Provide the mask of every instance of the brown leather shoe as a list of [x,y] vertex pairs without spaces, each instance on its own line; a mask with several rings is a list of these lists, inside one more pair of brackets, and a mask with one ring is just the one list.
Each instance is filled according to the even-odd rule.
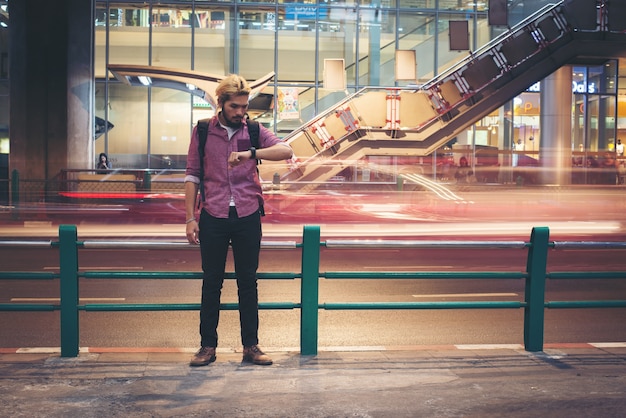
[[258,365],[269,365],[274,364],[270,357],[263,352],[261,350],[257,345],[254,345],[249,347],[244,347],[243,352],[243,357],[242,362],[249,362]]
[[190,361],[189,365],[193,367],[205,366],[215,361],[216,359],[216,347],[203,347],[195,354],[194,358]]

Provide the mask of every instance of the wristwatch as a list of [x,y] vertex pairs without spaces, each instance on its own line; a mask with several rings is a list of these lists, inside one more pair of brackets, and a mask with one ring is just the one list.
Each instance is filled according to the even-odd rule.
[[251,159],[256,159],[256,149],[255,147],[251,147],[250,149],[249,147],[249,151],[251,152]]

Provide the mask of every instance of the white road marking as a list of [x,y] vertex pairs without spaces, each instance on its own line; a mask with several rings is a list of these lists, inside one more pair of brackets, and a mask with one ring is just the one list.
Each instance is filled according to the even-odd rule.
[[601,343],[603,342],[597,343],[592,343],[594,342],[590,343],[589,344],[597,348],[626,348],[626,342],[613,342]]
[[[80,269],[82,271],[105,270],[119,271],[120,270],[143,270],[143,267],[133,266],[103,266],[87,267],[81,266]],[[56,266],[47,266],[42,269],[56,271],[60,270],[60,267]]]
[[[432,265],[433,266],[425,265],[404,265],[395,267],[393,266],[383,267],[390,270],[399,269],[403,271],[418,270],[419,273],[424,269],[430,270],[430,269],[434,270],[441,269],[450,269],[454,266]],[[363,269],[368,270],[380,270],[383,268],[380,266],[364,266]]]
[[[60,298],[11,298],[10,300],[11,302],[24,303],[31,302],[35,303],[40,302],[60,302]],[[93,302],[97,301],[102,302],[121,302],[126,300],[126,298],[79,298],[79,302]]]
[[466,297],[513,297],[519,295],[516,293],[461,293],[457,294],[433,294],[415,295],[411,295],[416,298],[449,297],[455,297],[459,298]]
[[504,349],[519,350],[524,349],[524,346],[520,344],[456,344],[455,347],[460,350],[469,350],[492,349]]

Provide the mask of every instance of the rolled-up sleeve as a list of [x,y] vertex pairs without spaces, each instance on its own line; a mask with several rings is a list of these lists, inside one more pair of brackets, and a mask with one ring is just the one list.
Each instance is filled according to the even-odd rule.
[[271,131],[267,128],[260,124],[259,138],[259,142],[260,148],[267,148],[277,144],[283,145],[287,147],[287,148],[291,148],[288,143],[279,138]]
[[192,182],[198,184],[200,183],[201,171],[200,157],[198,148],[199,144],[197,136],[197,126],[193,128],[193,129],[189,146],[187,158],[187,162],[185,175],[184,182]]
[[197,184],[201,183],[200,182],[200,179],[197,177],[189,175],[186,175],[184,179],[184,182],[191,182]]

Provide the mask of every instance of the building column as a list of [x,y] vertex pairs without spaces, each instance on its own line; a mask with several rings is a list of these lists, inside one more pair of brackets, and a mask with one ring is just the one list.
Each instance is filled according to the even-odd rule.
[[564,66],[546,78],[541,83],[540,138],[539,158],[542,176],[541,183],[548,184],[567,185],[571,183],[571,163],[572,153],[571,149],[572,117],[572,67]]
[[95,102],[95,94],[94,57],[94,38],[95,2],[82,0],[67,0],[68,4],[68,37],[66,41],[68,51],[67,64],[67,79],[68,87],[66,92],[68,109],[67,132],[67,169],[76,169],[93,168],[97,162],[94,154]]
[[10,42],[10,150],[9,161],[11,170],[18,169],[21,179],[53,180],[64,168],[93,168],[93,85],[93,2],[81,0],[23,0],[11,3]]
[[[380,0],[373,0],[370,7],[375,9],[370,16],[373,20],[369,26],[368,35],[369,44],[368,51],[368,86],[381,86],[381,39],[380,12]],[[366,13],[370,10],[364,8],[359,10],[361,14]],[[359,76],[357,73],[354,80],[359,81]],[[364,19],[359,19],[362,25],[364,24]]]

